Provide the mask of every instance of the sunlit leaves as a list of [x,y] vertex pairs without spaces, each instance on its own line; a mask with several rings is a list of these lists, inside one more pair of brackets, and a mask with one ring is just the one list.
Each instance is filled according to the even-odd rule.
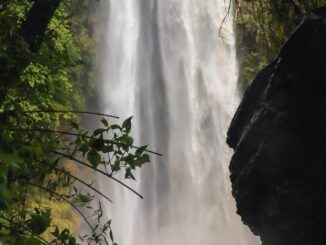
[[42,243],[36,238],[32,236],[18,236],[14,244],[15,245],[41,245]]

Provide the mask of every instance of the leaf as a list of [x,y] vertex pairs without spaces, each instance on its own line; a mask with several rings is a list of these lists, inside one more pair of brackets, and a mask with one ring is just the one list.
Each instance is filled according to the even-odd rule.
[[103,147],[105,142],[103,138],[103,135],[101,135],[101,137],[97,139],[96,138],[92,145],[93,148],[98,151],[102,150]]
[[133,138],[129,136],[127,137],[126,137],[125,141],[128,146],[132,146],[133,144]]
[[0,185],[6,182],[6,173],[2,170],[0,170]]
[[17,238],[14,244],[15,245],[41,245],[41,243],[38,239],[34,237],[29,237],[21,236]]
[[104,118],[101,119],[102,124],[106,127],[108,127],[108,125],[109,125],[107,120]]
[[150,162],[149,155],[147,154],[143,154],[137,161],[137,166],[141,167],[141,165],[146,164],[144,163]]
[[83,194],[79,193],[77,196],[77,199],[76,200],[80,203],[78,204],[82,204],[84,205],[88,204],[93,200],[93,196],[90,195],[90,193]]
[[60,233],[59,234],[59,230],[57,226],[55,229],[56,230],[50,233],[54,236],[57,237],[58,237]]
[[37,209],[35,209],[35,213],[31,214],[31,219],[27,221],[28,226],[32,233],[36,234],[38,235],[42,233],[50,226],[51,222],[51,211],[50,209],[46,209],[45,211]]
[[118,160],[117,159],[112,167],[112,171],[114,171],[115,172],[120,170],[120,161]]
[[128,135],[129,134],[124,134],[124,135],[120,137],[116,140],[120,141],[118,142],[125,146],[129,146],[132,147],[133,145],[133,138]]
[[112,230],[110,230],[110,238],[113,243],[114,241]]
[[105,146],[101,148],[103,149],[101,149],[103,153],[108,153],[113,151],[114,149],[113,150],[113,145],[111,144],[106,144],[108,145],[103,145]]
[[138,147],[135,153],[137,154],[141,154],[147,149],[148,145],[146,145]]
[[125,179],[128,179],[132,178],[130,179],[136,180],[134,176],[131,172],[131,169],[130,168],[126,168]]
[[129,133],[131,129],[131,121],[133,117],[132,116],[128,118],[122,123],[122,128],[124,132]]
[[101,128],[97,128],[99,129],[94,130],[93,135],[96,136],[101,134],[107,130],[102,128]]
[[68,245],[75,245],[76,243],[76,241],[74,237],[70,237],[69,240]]
[[79,128],[79,124],[76,122],[71,120],[70,123],[73,128],[78,130]]
[[114,130],[115,129],[117,129],[122,130],[122,129],[119,125],[115,124],[113,124],[109,127]]
[[79,151],[83,153],[84,156],[85,154],[89,149],[89,145],[85,143],[83,144],[79,147]]
[[91,164],[95,169],[98,166],[101,161],[101,156],[94,150],[90,150],[87,155],[87,159]]

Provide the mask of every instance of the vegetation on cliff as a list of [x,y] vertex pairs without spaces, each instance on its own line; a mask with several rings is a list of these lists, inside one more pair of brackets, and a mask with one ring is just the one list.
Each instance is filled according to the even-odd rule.
[[281,47],[309,11],[315,8],[321,7],[326,5],[326,0],[275,0],[271,1],[253,0],[235,0],[235,7],[238,56],[240,61],[240,84],[243,88],[247,87],[259,71],[263,69],[270,62],[275,59]]
[[227,142],[234,150],[230,165],[230,178],[232,185],[232,193],[237,203],[237,212],[254,233],[260,236],[263,245],[277,244],[284,245],[326,244],[325,225],[326,220],[325,161],[326,114],[324,106],[326,102],[325,96],[326,82],[325,63],[324,58],[326,54],[326,7],[311,11],[284,45],[278,55],[277,59],[260,71],[245,93],[232,121],[227,134]]

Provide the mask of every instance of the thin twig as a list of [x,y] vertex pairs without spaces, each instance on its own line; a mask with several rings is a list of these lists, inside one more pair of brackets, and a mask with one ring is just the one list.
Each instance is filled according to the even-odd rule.
[[95,188],[89,184],[77,177],[64,170],[57,167],[50,165],[52,164],[48,164],[44,162],[42,163],[45,164],[63,173],[64,174],[69,176],[83,184],[91,189],[106,199],[110,202],[113,203],[113,201],[108,197],[106,195],[99,191]]
[[92,166],[84,162],[69,155],[56,151],[51,151],[54,153],[72,160],[83,165],[100,173],[107,177],[112,179],[131,191],[137,195],[141,198],[143,198],[143,196],[124,183],[121,181],[103,171],[99,169],[95,168]]
[[[33,235],[35,236],[39,239],[42,244],[51,245],[51,243],[50,243],[40,236],[39,236],[35,234]],[[7,226],[3,224],[1,224],[1,226],[9,229],[14,229],[16,231],[22,233],[20,234],[24,234],[23,231],[16,229],[10,226]],[[12,220],[9,219],[1,215],[0,214],[0,218],[4,220],[5,220],[11,224],[13,224]],[[22,225],[17,225],[19,226],[26,231],[33,232],[30,229]]]
[[223,36],[221,32],[222,32],[222,29],[227,17],[229,16],[232,4],[232,0],[230,0],[229,3],[227,11],[224,17],[223,18],[221,25],[220,24],[218,35],[223,38],[221,39],[224,40]]
[[85,221],[95,235],[96,235],[96,232],[85,216],[73,203],[63,196],[43,186],[39,185],[29,182],[23,182],[27,184],[43,190],[53,195],[58,197],[58,198],[63,200],[72,206],[80,215]]
[[112,115],[108,114],[101,113],[95,112],[84,111],[72,110],[31,110],[29,111],[23,111],[23,113],[69,113],[86,114],[92,115],[103,116],[118,119],[120,118],[117,116]]
[[[93,137],[76,133],[69,132],[65,131],[48,129],[34,128],[10,128],[5,130],[10,131],[34,131],[50,133],[60,134],[64,134],[78,137],[79,136],[86,137],[84,138],[92,139]],[[103,141],[107,142],[127,146],[127,144],[120,142],[115,142],[111,140],[107,140],[107,139]],[[162,156],[162,154],[151,150],[147,150],[147,149],[144,151],[155,155]],[[131,147],[135,149],[141,148],[137,146],[129,146]]]

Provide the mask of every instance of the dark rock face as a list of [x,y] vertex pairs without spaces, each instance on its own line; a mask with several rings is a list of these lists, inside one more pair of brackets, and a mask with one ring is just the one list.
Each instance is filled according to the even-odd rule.
[[248,88],[229,128],[227,142],[235,151],[230,164],[231,178],[234,196],[236,200],[238,213],[255,234],[259,235],[264,245],[326,245],[326,7],[311,12],[304,20],[281,50],[278,58],[258,74],[252,85]]

